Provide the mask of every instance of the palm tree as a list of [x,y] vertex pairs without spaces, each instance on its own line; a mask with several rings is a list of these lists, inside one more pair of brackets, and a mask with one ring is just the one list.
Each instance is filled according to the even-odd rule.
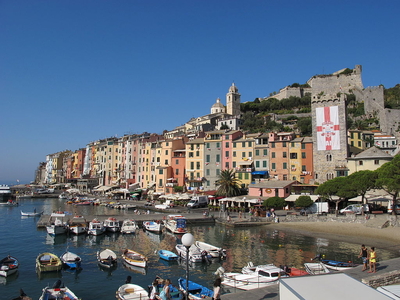
[[232,197],[235,196],[240,195],[240,189],[239,182],[237,178],[235,178],[235,172],[236,171],[227,169],[220,172],[219,179],[215,182],[218,187],[216,194],[216,196]]

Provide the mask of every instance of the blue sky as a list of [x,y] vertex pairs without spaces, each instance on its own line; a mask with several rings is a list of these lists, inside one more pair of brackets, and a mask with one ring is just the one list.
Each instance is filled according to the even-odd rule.
[[27,183],[34,179],[34,173],[40,161],[45,161],[46,155],[67,149],[74,150],[85,147],[89,142],[108,137],[145,132],[159,133],[183,124],[191,118],[210,113],[210,108],[219,96],[225,104],[225,96],[232,81],[239,87],[242,102],[265,96],[295,82],[304,83],[315,74],[328,74],[347,67],[352,68],[357,64],[363,65],[363,86],[374,86],[383,84],[387,89],[400,83],[398,72],[400,68],[398,30],[400,26],[400,1],[252,1],[206,1],[159,1],[47,0],[1,0],[0,6],[0,94],[2,113],[0,120],[0,183]]

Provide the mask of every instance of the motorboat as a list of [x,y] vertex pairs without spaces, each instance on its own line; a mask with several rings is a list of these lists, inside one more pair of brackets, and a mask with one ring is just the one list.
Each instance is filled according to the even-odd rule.
[[187,221],[185,217],[181,215],[168,215],[166,219],[164,220],[163,220],[165,228],[173,233],[178,233],[180,234],[185,233],[187,232],[186,221]]
[[50,288],[48,287],[44,288],[41,296],[38,300],[53,300],[51,299],[58,300],[79,300],[79,298],[67,287],[65,287],[61,280],[57,280],[54,285]]
[[15,257],[8,255],[0,261],[0,276],[7,277],[17,272],[19,267],[19,262]]
[[81,267],[81,257],[78,255],[69,251],[65,251],[60,257],[61,260],[63,264],[71,269],[80,269]]
[[84,217],[82,216],[74,216],[70,222],[69,225],[69,229],[71,233],[76,235],[88,233],[88,226],[86,221]]
[[136,251],[129,249],[125,249],[122,255],[123,260],[127,263],[131,265],[144,268],[148,266],[147,265],[148,258],[144,255]]
[[223,279],[222,284],[226,286],[237,288],[237,289],[248,290],[265,287],[279,283],[279,279],[282,277],[290,277],[279,268],[274,266],[274,268],[271,267],[269,274],[262,275],[262,272],[258,272],[258,274],[246,274],[233,272],[229,272],[225,273],[224,267],[219,267],[215,273]]
[[162,259],[169,261],[174,260],[176,260],[180,257],[177,254],[171,251],[167,250],[159,250],[158,253],[159,257]]
[[148,231],[156,233],[161,233],[163,228],[163,226],[162,222],[158,221],[144,221],[143,223],[143,227]]
[[117,264],[117,256],[115,252],[109,249],[104,249],[106,250],[99,251],[97,252],[97,256],[98,264],[103,267],[107,268],[111,268],[116,266]]
[[188,284],[187,291],[189,295],[188,294],[188,299],[203,300],[201,299],[208,298],[212,298],[214,294],[213,290],[210,289],[202,285],[189,280],[189,281],[183,278],[179,278],[178,281],[179,288],[185,295],[186,291],[186,286],[188,282]]
[[311,263],[304,263],[305,268],[309,275],[318,275],[327,274],[331,272],[326,266],[326,265],[320,262],[315,262]]
[[93,219],[90,223],[89,221],[88,234],[91,235],[96,235],[94,236],[100,235],[104,233],[106,229],[105,228],[103,222],[102,222],[97,219]]
[[[204,252],[203,252],[193,244],[189,249],[189,261],[197,263],[207,261],[210,257]],[[187,258],[187,248],[183,245],[178,243],[175,247],[177,252],[180,257],[186,260]]]
[[213,258],[221,258],[221,259],[226,257],[226,250],[219,247],[217,247],[207,243],[199,241],[196,241],[195,244],[197,247],[203,251],[205,251]]
[[44,211],[40,212],[32,211],[34,212],[25,212],[21,211],[21,216],[30,217],[38,217],[42,215],[43,215]]
[[[280,276],[281,277],[294,276],[309,275],[306,271],[295,268],[290,268],[287,266],[279,266],[279,268],[273,264],[258,265],[256,266],[251,262],[249,262],[246,266],[242,268],[242,272],[243,274],[254,275],[259,275],[263,276],[272,277]],[[280,269],[279,273],[276,272]]]
[[106,229],[106,231],[113,232],[119,232],[121,228],[120,227],[120,223],[117,219],[113,217],[108,217],[104,222],[104,226]]
[[331,260],[321,259],[320,261],[329,269],[335,271],[342,271],[354,268],[360,265],[351,262],[347,262]]
[[120,300],[127,300],[136,299],[145,300],[149,299],[149,295],[147,290],[140,286],[135,284],[127,283],[119,287],[116,293],[116,298]]
[[60,258],[56,255],[52,253],[46,252],[39,254],[36,259],[36,267],[39,272],[47,272],[60,271],[62,268],[62,262]]
[[63,221],[65,214],[61,212],[55,212],[57,213],[52,213],[49,220],[50,224],[46,226],[46,231],[47,229],[48,234],[53,235],[66,234],[68,231],[68,227],[67,223]]
[[138,227],[135,220],[131,219],[125,219],[122,224],[121,229],[121,233],[126,234],[135,233],[138,228]]
[[62,193],[57,197],[60,199],[68,199],[68,194],[66,193]]

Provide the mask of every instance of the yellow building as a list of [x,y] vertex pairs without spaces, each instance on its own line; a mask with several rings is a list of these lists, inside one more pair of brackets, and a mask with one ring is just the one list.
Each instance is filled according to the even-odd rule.
[[347,166],[349,170],[349,175],[358,171],[369,170],[373,171],[377,169],[385,163],[390,161],[394,158],[391,155],[374,146],[358,154],[348,158]]
[[205,166],[204,157],[205,153],[204,146],[204,138],[198,138],[187,141],[185,146],[186,154],[186,162],[185,166],[186,172],[186,186],[188,190],[204,190],[205,178],[204,170]]
[[249,136],[244,135],[244,136],[236,140],[232,141],[232,164],[235,170],[235,176],[239,181],[240,186],[243,184],[247,187],[251,183],[252,179],[252,173],[254,169],[254,163],[253,159],[254,153],[255,135],[247,135]]

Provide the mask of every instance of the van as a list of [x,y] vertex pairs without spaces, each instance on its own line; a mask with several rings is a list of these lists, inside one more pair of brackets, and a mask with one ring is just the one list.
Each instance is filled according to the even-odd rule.
[[348,206],[340,210],[340,213],[347,213],[362,214],[362,210],[364,209],[364,213],[368,213],[369,211],[369,206],[366,204],[351,204],[353,205],[348,205]]
[[187,205],[188,208],[196,208],[207,207],[208,205],[208,196],[196,196],[192,198]]
[[[388,213],[392,213],[393,211],[393,202],[391,199],[388,203],[387,211]],[[400,214],[400,204],[396,204],[395,206],[396,208],[396,214]]]
[[327,214],[329,211],[329,207],[328,202],[314,202],[312,205],[302,210],[301,214]]

